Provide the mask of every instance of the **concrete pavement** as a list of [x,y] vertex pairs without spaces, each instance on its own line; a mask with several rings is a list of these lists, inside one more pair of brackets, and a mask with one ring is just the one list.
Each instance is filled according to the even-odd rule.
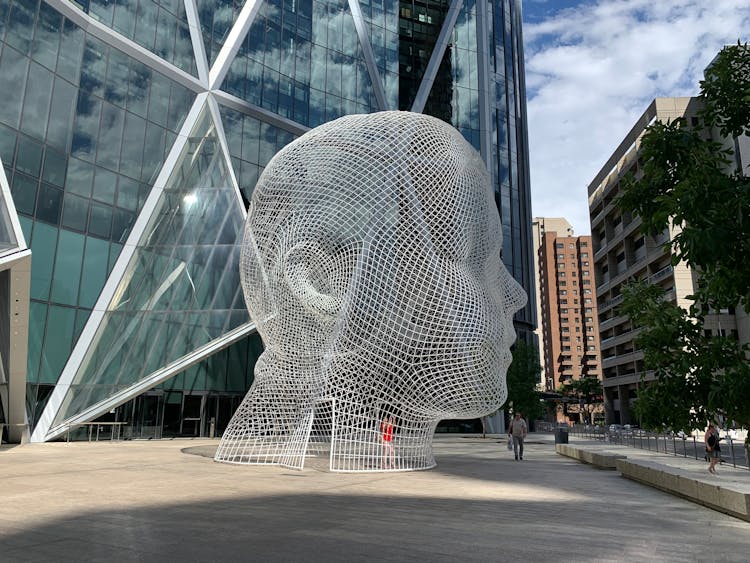
[[743,467],[734,467],[728,463],[721,464],[714,475],[708,472],[708,462],[683,455],[672,455],[670,450],[652,451],[610,443],[600,440],[592,440],[577,436],[568,444],[557,444],[556,449],[558,453],[601,468],[616,469],[623,476],[677,495],[745,520],[750,522],[750,471]]
[[715,511],[556,454],[550,435],[530,435],[523,462],[516,462],[498,438],[443,436],[436,437],[437,469],[423,472],[384,474],[335,474],[313,469],[297,472],[274,467],[224,465],[181,451],[216,445],[212,440],[174,440],[109,443],[52,443],[0,448],[0,561],[486,561],[747,561],[750,550],[750,524]]

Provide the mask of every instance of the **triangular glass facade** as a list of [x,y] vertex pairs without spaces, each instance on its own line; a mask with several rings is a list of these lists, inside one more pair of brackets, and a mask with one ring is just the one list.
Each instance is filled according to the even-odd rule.
[[60,423],[99,402],[138,383],[151,374],[196,349],[249,321],[241,293],[238,267],[243,215],[236,191],[229,179],[227,160],[220,147],[215,126],[208,111],[204,109],[184,148],[132,257],[113,299],[56,417],[56,423]]

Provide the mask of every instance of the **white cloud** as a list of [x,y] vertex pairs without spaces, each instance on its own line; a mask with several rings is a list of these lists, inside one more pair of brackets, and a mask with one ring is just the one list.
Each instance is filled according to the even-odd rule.
[[586,187],[654,97],[695,95],[704,69],[723,45],[747,40],[750,27],[750,5],[744,0],[599,0],[593,3],[559,11],[551,18],[524,25],[533,212],[534,216],[565,217],[572,223],[577,234],[586,234],[590,231]]

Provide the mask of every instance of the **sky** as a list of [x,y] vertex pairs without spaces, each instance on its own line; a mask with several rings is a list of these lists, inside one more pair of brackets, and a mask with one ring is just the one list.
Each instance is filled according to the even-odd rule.
[[533,217],[566,217],[577,235],[590,234],[587,187],[655,96],[697,96],[704,69],[724,45],[750,41],[750,2],[746,0],[523,0],[524,37]]

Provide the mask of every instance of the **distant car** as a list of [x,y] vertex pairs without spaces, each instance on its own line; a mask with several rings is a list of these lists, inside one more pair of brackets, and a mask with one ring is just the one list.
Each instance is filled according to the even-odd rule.
[[622,431],[624,427],[620,424],[611,424],[609,427],[609,432],[614,433],[618,433]]

